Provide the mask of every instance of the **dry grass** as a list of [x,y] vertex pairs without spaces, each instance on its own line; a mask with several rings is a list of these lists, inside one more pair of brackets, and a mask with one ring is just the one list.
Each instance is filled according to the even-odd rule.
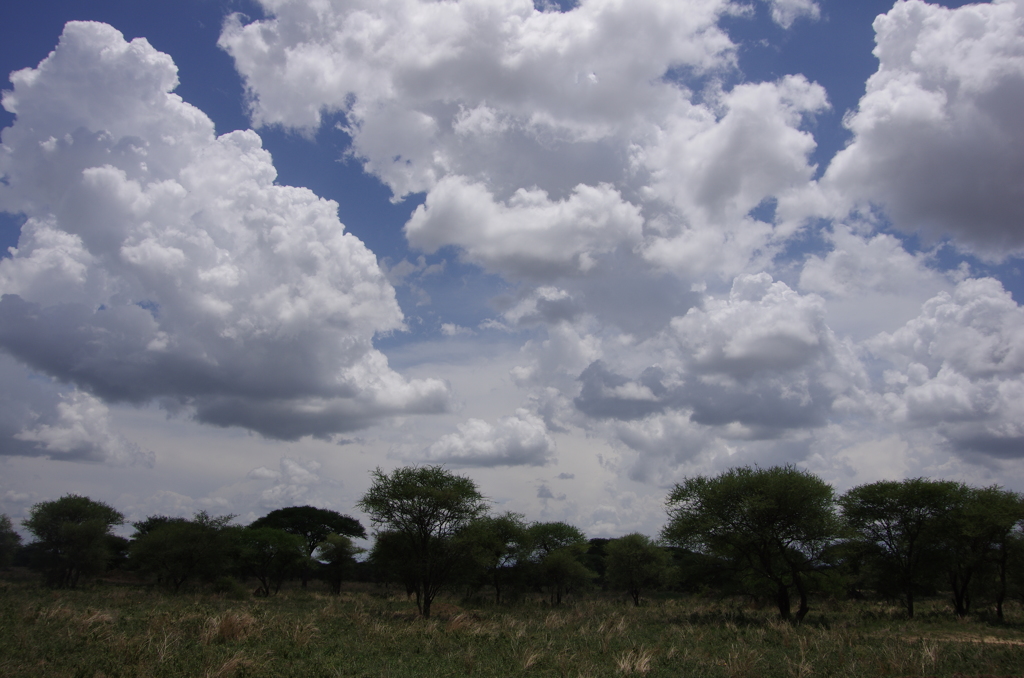
[[244,640],[257,630],[257,621],[253,616],[245,612],[230,611],[218,616],[210,617],[205,625],[201,638],[202,644],[233,642]]

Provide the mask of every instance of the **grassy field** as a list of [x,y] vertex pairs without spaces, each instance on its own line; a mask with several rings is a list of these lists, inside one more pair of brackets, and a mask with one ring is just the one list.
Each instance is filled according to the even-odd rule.
[[412,602],[372,587],[352,588],[335,597],[318,590],[288,590],[266,599],[210,594],[171,595],[133,585],[98,584],[76,591],[52,591],[28,581],[0,581],[0,677],[9,678],[56,676],[75,678],[282,676],[302,677],[545,676],[571,677],[626,676],[994,676],[1024,675],[1024,609],[1011,605],[1006,625],[996,625],[977,618],[956,622],[942,601],[925,601],[914,621],[904,620],[899,608],[879,603],[819,603],[800,628],[777,622],[770,608],[758,609],[740,602],[689,598],[656,599],[637,609],[619,599],[590,596],[554,609],[537,600],[509,608],[462,604],[454,599],[438,600],[432,620],[417,619]]

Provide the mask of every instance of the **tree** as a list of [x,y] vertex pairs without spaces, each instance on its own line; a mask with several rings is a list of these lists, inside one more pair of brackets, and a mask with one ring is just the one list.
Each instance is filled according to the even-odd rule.
[[132,525],[137,529],[130,549],[131,562],[142,572],[154,574],[158,581],[177,593],[188,580],[196,578],[211,580],[225,572],[229,567],[231,544],[224,531],[235,515],[212,518],[204,511],[200,511],[192,520],[162,516],[151,516]]
[[633,599],[634,605],[639,606],[641,590],[659,587],[664,584],[669,570],[670,556],[664,549],[645,535],[634,533],[611,541],[605,545],[606,557],[606,581],[610,587],[627,591]]
[[961,618],[966,617],[971,607],[971,591],[980,583],[976,580],[987,571],[997,575],[992,587],[995,592],[998,619],[1003,620],[1002,602],[1005,598],[1007,574],[1007,544],[1012,534],[1024,518],[1024,502],[1019,494],[1003,490],[999,487],[977,488],[962,486],[955,495],[944,525],[940,532],[940,540],[947,557],[947,572],[953,598],[955,616]]
[[539,583],[549,589],[552,604],[560,605],[563,597],[574,589],[585,585],[598,576],[583,564],[582,559],[590,546],[584,533],[576,527],[563,522],[536,522],[529,527],[529,535],[533,548],[532,558]]
[[[781,618],[799,623],[808,612],[808,576],[825,565],[824,555],[828,546],[836,540],[840,529],[835,513],[835,497],[831,486],[813,474],[786,466],[765,469],[746,467],[731,469],[716,477],[696,476],[674,486],[667,499],[669,519],[662,537],[671,544],[725,560],[742,572],[752,576],[757,586],[765,583],[772,588]],[[791,611],[791,594],[795,590],[799,597],[799,606],[794,618]]]
[[75,588],[82,574],[93,574],[104,570],[111,556],[108,538],[112,528],[124,522],[122,514],[105,503],[94,501],[81,495],[69,494],[57,500],[37,503],[29,510],[29,517],[23,524],[37,538],[43,558],[41,565],[46,572],[49,583],[59,588]]
[[508,512],[495,516],[482,516],[474,520],[460,533],[459,542],[471,556],[486,580],[495,589],[495,603],[500,604],[508,586],[522,574],[523,565],[528,558],[532,547],[528,528],[522,515],[517,513]]
[[301,536],[289,533],[283,530],[269,527],[250,527],[242,528],[238,534],[241,547],[240,561],[245,572],[259,580],[258,594],[265,596],[279,592],[283,581],[295,572],[304,559],[304,542]]
[[0,569],[10,568],[16,552],[21,542],[21,537],[13,528],[12,522],[6,514],[0,514]]
[[355,556],[365,550],[357,547],[349,536],[335,533],[327,535],[324,541],[319,544],[315,553],[316,560],[322,563],[322,571],[334,594],[340,594],[341,584],[345,579],[350,578],[355,566]]
[[844,521],[857,536],[862,548],[872,555],[890,572],[903,596],[909,618],[914,616],[915,593],[947,557],[941,545],[944,531],[950,529],[949,516],[966,489],[961,483],[916,478],[899,481],[881,481],[853,488],[839,499]]
[[471,479],[453,474],[439,466],[401,467],[388,474],[378,468],[372,473],[373,483],[357,505],[369,515],[373,524],[381,531],[393,533],[411,560],[418,609],[424,618],[429,618],[431,603],[438,592],[448,583],[459,556],[453,547],[454,537],[472,521],[485,513],[488,504]]
[[302,537],[305,543],[306,562],[300,567],[299,572],[302,582],[302,587],[306,588],[308,580],[312,575],[315,562],[313,556],[315,550],[332,534],[342,535],[353,538],[363,538],[367,536],[365,530],[358,520],[335,511],[306,505],[282,508],[273,511],[252,523],[250,527],[269,527],[283,530]]

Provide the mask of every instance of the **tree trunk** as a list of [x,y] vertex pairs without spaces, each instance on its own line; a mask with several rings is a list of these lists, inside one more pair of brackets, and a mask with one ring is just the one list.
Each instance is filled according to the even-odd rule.
[[799,595],[799,607],[794,621],[797,624],[801,623],[804,618],[809,611],[807,591],[801,577],[796,573],[794,573],[794,582],[797,588]]
[[791,605],[789,592],[789,588],[782,584],[777,584],[776,602],[780,613],[780,618],[787,621],[791,620]]

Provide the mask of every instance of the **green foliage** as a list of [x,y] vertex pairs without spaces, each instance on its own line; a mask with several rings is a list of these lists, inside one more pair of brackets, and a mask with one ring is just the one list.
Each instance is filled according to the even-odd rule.
[[358,504],[380,531],[390,533],[402,546],[396,551],[411,561],[411,582],[417,595],[417,603],[423,618],[429,617],[432,600],[443,587],[449,584],[462,556],[454,549],[455,537],[475,519],[483,515],[487,508],[487,502],[471,479],[453,474],[439,466],[401,467],[386,475],[379,467],[374,472],[371,486]]
[[252,523],[249,527],[270,527],[284,530],[292,534],[298,535],[304,538],[306,561],[297,569],[304,589],[317,567],[313,552],[332,534],[364,538],[368,535],[359,520],[332,510],[305,505],[281,508],[273,511]]
[[[669,521],[663,531],[663,538],[671,544],[728,562],[759,591],[772,590],[781,618],[800,622],[808,612],[808,574],[824,566],[827,549],[840,535],[840,525],[835,513],[835,497],[831,486],[813,474],[787,466],[763,469],[746,467],[732,469],[714,477],[696,476],[674,486],[667,500]],[[794,589],[799,597],[799,608],[793,618],[790,599]]]
[[561,522],[538,522],[531,525],[528,533],[533,550],[531,558],[537,583],[549,591],[552,604],[560,605],[565,595],[586,586],[598,576],[583,563],[583,559],[590,546],[584,533],[574,526]]
[[245,573],[256,578],[259,582],[258,594],[264,596],[279,592],[283,581],[297,571],[305,556],[304,549],[305,544],[302,537],[279,529],[267,527],[246,527],[238,532],[240,548],[239,562]]
[[881,481],[853,488],[839,499],[845,523],[856,536],[855,540],[865,557],[875,567],[880,579],[891,581],[902,595],[909,616],[913,618],[915,595],[941,574],[944,564],[948,563],[948,555],[942,541],[952,527],[954,509],[963,502],[968,488],[962,483],[915,478],[901,481]]
[[40,559],[37,565],[46,572],[48,583],[59,588],[75,588],[81,576],[103,572],[112,556],[111,550],[110,529],[124,522],[122,514],[105,503],[94,501],[81,495],[69,494],[57,500],[38,503],[29,510],[29,517],[23,524],[38,539]]
[[356,546],[349,536],[340,534],[329,534],[318,546],[314,556],[322,565],[321,570],[332,591],[336,595],[340,593],[341,583],[352,576],[355,566],[355,556],[365,550]]
[[659,588],[665,583],[669,575],[670,557],[665,549],[645,535],[634,533],[611,541],[605,545],[606,557],[606,581],[609,587],[628,592],[637,606],[640,604],[641,591]]
[[177,593],[187,581],[197,579],[211,581],[226,574],[232,567],[236,545],[228,525],[234,516],[230,515],[217,518],[210,517],[205,511],[200,511],[192,520],[162,516],[151,516],[143,521],[132,523],[136,530],[130,549],[130,560],[139,571],[156,577],[157,582],[170,588]]
[[509,592],[520,589],[524,583],[526,565],[532,550],[532,541],[523,515],[511,511],[495,516],[481,516],[471,521],[457,536],[456,548],[465,554],[467,563],[462,577],[472,586],[488,584],[494,588],[496,603],[500,604],[504,595],[507,601]]
[[21,537],[13,528],[12,522],[6,514],[0,514],[0,568],[8,568],[12,564],[15,554],[21,543]]

